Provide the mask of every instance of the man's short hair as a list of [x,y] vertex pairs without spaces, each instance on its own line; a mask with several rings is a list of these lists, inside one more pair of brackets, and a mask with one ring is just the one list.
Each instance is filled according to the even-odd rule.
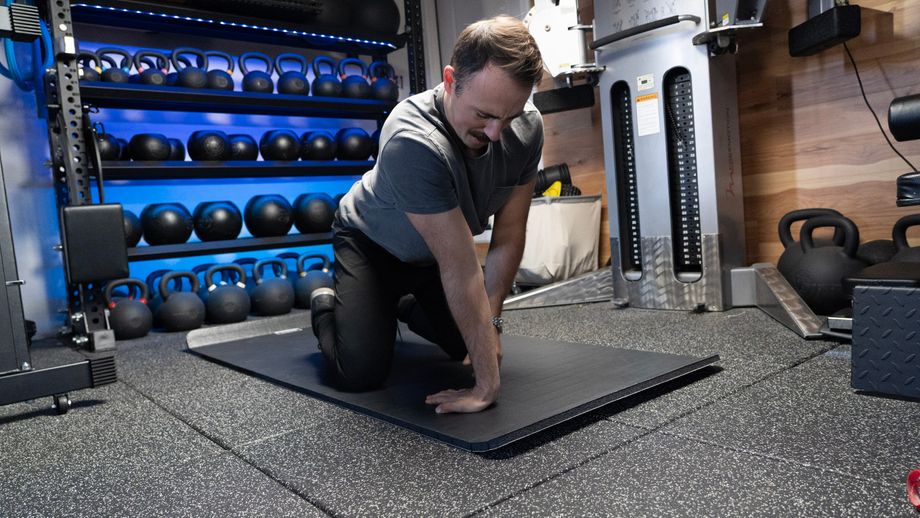
[[518,19],[503,15],[473,23],[462,31],[454,47],[450,65],[454,68],[455,88],[459,92],[467,79],[490,64],[503,70],[520,83],[529,87],[534,86],[542,77],[543,63],[538,46],[526,26]]

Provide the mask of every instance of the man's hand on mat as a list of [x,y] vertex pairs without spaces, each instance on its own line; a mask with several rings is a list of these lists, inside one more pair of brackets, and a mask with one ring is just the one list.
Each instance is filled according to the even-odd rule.
[[477,386],[472,388],[455,390],[451,389],[427,396],[426,400],[426,404],[433,405],[437,405],[435,411],[438,413],[472,413],[484,410],[490,406],[497,399],[498,391],[490,391],[480,388]]

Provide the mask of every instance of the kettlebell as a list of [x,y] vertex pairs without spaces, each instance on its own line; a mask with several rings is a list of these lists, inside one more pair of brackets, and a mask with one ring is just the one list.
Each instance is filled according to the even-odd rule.
[[132,212],[127,210],[123,210],[123,220],[127,247],[135,247],[139,242],[142,237],[143,229],[140,219]]
[[263,134],[259,144],[259,150],[264,160],[291,161],[297,160],[300,155],[300,144],[297,136],[292,130],[272,130]]
[[[807,209],[792,210],[781,218],[778,225],[779,238],[785,248],[777,263],[777,268],[790,284],[793,282],[802,253],[802,246],[792,238],[792,227],[793,223],[822,215],[832,215],[843,216],[837,210],[826,208],[811,208]],[[843,242],[843,236],[840,230],[835,228],[833,241],[836,246],[841,246]],[[823,246],[829,243],[819,241],[817,246]]]
[[167,138],[170,150],[168,160],[173,161],[184,161],[186,157],[186,150],[184,145],[181,140],[174,138]]
[[199,280],[200,286],[196,293],[203,302],[206,302],[208,292],[207,288],[208,284],[205,282],[204,275],[211,267],[215,266],[215,263],[205,263],[194,266],[191,271]]
[[[153,315],[156,315],[157,309],[163,301],[159,294],[159,280],[171,271],[164,269],[160,269],[149,273],[145,281],[150,296],[147,303]],[[181,289],[181,279],[176,279],[172,281],[173,283],[173,289]]]
[[895,245],[896,252],[890,261],[894,262],[920,262],[920,247],[910,247],[907,238],[907,229],[913,226],[920,225],[920,214],[907,215],[899,219],[894,225],[892,233],[892,239]]
[[[274,89],[274,84],[272,78],[273,66],[271,58],[263,53],[255,52],[249,52],[242,54],[239,58],[239,67],[244,76],[242,86],[243,90],[247,92],[266,93],[272,93]],[[254,60],[262,62],[265,66],[265,70],[250,70],[248,63]]]
[[[174,50],[171,56],[171,61],[173,66],[177,73],[175,85],[188,88],[200,89],[207,87],[207,77],[208,59],[206,55],[200,50],[188,47],[182,47]],[[195,56],[197,62],[195,66],[190,66],[188,60],[180,60],[179,57],[184,54]]]
[[[247,279],[244,269],[235,263],[225,265],[216,265],[207,270],[205,274],[205,282],[207,286],[207,297],[205,303],[207,322],[214,324],[227,324],[245,320],[250,312],[251,308],[250,297],[245,288]],[[234,272],[238,278],[235,284],[218,284],[214,276],[218,272]]]
[[[246,274],[246,278],[249,280],[254,279],[252,274],[254,265],[257,261],[251,257],[243,257],[245,258],[240,258],[233,261],[233,264],[238,265],[242,268]],[[254,282],[247,282],[245,289],[248,294],[250,294],[254,286]]]
[[298,231],[303,234],[327,232],[331,231],[332,224],[335,217],[335,203],[330,195],[323,193],[305,193],[298,195],[293,204],[293,211],[294,223]]
[[[172,72],[168,72],[166,76],[166,86],[176,86],[178,79],[178,71],[174,67]],[[185,56],[178,56],[177,61],[182,64],[184,68],[192,67],[193,65],[191,61]],[[170,55],[170,59],[172,62],[172,58]]]
[[149,133],[143,133],[132,136],[128,145],[130,156],[137,161],[161,161],[168,160],[170,156],[171,150],[168,138],[161,134]]
[[[102,81],[117,83],[128,83],[130,79],[130,74],[132,58],[129,53],[121,49],[108,47],[95,50],[100,62],[108,64],[109,68],[104,69],[101,74]],[[119,64],[111,55],[116,55],[122,58]]]
[[236,239],[240,234],[243,222],[241,213],[238,207],[230,201],[200,202],[196,207],[193,214],[195,235],[203,242]]
[[292,208],[289,202],[283,197],[279,195],[256,195],[247,202],[244,211],[244,220],[247,228],[253,237],[270,237],[287,235],[293,225]]
[[[342,84],[342,95],[347,98],[363,99],[371,96],[371,89],[367,77],[367,68],[364,62],[356,58],[345,58],[338,62],[338,71]],[[357,67],[360,73],[356,74],[348,75],[347,70],[350,67]]]
[[[297,261],[300,255],[296,252],[290,251],[279,253],[276,257],[285,263],[288,272],[297,272]],[[296,292],[296,288],[297,275],[291,274],[288,278],[288,280]],[[274,270],[275,276],[280,276],[280,269],[275,265]],[[295,294],[295,300],[296,298],[296,293]]]
[[134,66],[139,74],[131,76],[132,82],[155,86],[162,86],[166,84],[166,78],[169,68],[169,58],[164,54],[160,52],[152,50],[139,50],[134,54],[133,61]]
[[121,152],[120,144],[115,136],[102,132],[104,133],[96,133],[96,145],[102,161],[109,161],[118,160]]
[[400,14],[399,9],[393,0],[362,0],[360,4],[361,9],[355,9],[350,23],[359,30],[363,30],[382,35],[396,35],[400,24]]
[[399,90],[394,80],[396,76],[394,68],[388,63],[384,61],[373,61],[369,67],[368,71],[372,81],[371,88],[372,93],[371,97],[378,100],[392,102],[398,100],[399,96]]
[[[259,315],[268,316],[285,314],[290,312],[294,304],[294,291],[291,285],[287,280],[287,268],[282,260],[275,258],[267,258],[256,262],[253,269],[253,277],[256,284],[251,293],[251,300],[253,312]],[[265,265],[277,266],[280,271],[280,276],[275,278],[267,279],[262,276]]]
[[[837,215],[821,215],[805,220],[800,233],[800,241],[803,251],[792,285],[810,308],[818,315],[831,315],[848,306],[849,301],[842,284],[843,279],[856,273],[868,265],[856,256],[859,240],[859,233],[855,224],[847,218]],[[844,238],[843,246],[816,246],[812,236],[813,230],[820,227],[834,227],[840,230]]]
[[205,52],[209,65],[213,63],[213,58],[218,58],[224,60],[227,64],[225,69],[211,69],[206,72],[206,88],[211,89],[220,90],[233,91],[235,85],[232,76],[234,69],[234,64],[233,57],[222,51],[212,50]]
[[[155,319],[158,325],[166,330],[171,332],[192,330],[201,327],[205,319],[205,305],[196,293],[200,286],[199,279],[190,271],[173,271],[163,276],[159,282],[159,292],[163,301],[159,306],[155,314]],[[186,278],[191,282],[191,292],[172,291],[169,285],[173,279]]]
[[230,148],[230,156],[229,160],[246,160],[248,161],[257,160],[259,155],[259,147],[254,138],[249,135],[243,134],[234,134],[228,136]]
[[871,266],[879,263],[890,262],[897,251],[894,241],[892,240],[882,239],[884,240],[875,240],[864,243],[859,246],[857,252],[857,256]]
[[[147,285],[139,280],[131,278],[126,278],[109,282],[106,287],[104,294],[108,315],[109,326],[114,332],[116,340],[125,340],[137,338],[147,335],[153,324],[153,315],[147,304],[149,293]],[[138,299],[130,298],[116,301],[113,296],[113,289],[120,286],[129,286],[138,290]]]
[[227,134],[222,131],[216,130],[200,130],[192,133],[187,142],[187,147],[188,153],[192,160],[209,161],[223,161],[228,160],[231,156],[230,142]]
[[[310,85],[306,77],[309,64],[305,58],[299,54],[289,53],[283,53],[276,56],[275,63],[275,68],[279,76],[277,85],[278,93],[282,94],[301,95],[309,95],[310,89]],[[295,62],[299,67],[285,72],[283,62]]]
[[[330,272],[331,268],[330,262],[326,256],[319,254],[304,254],[298,258],[297,265],[298,278],[296,279],[294,288],[295,294],[295,307],[307,310],[310,306],[310,297],[314,290],[323,287],[334,288],[334,282]],[[315,269],[307,270],[305,267],[306,260],[319,259],[322,265],[321,269]]]
[[193,224],[191,215],[185,206],[179,203],[159,203],[146,206],[141,214],[141,219],[144,237],[147,243],[151,245],[180,244],[186,242],[192,234]]
[[343,128],[338,131],[336,135],[337,149],[337,157],[341,160],[367,160],[371,153],[372,149],[372,143],[370,138],[366,131],[361,128],[355,127],[350,128]]
[[88,51],[80,51],[78,54],[77,60],[81,67],[82,73],[80,80],[91,81],[100,81],[101,77],[100,73],[102,69],[100,59],[95,53]]
[[[336,65],[334,60],[326,56],[319,56],[314,59],[312,66],[314,74],[314,79],[312,89],[314,96],[335,97],[341,96],[342,92],[342,85],[340,80],[336,74]],[[329,72],[324,74],[321,69],[321,65],[327,65]]]
[[312,131],[303,133],[300,140],[301,156],[302,160],[319,160],[326,161],[335,159],[337,151],[337,145],[335,140],[332,135],[325,131]]

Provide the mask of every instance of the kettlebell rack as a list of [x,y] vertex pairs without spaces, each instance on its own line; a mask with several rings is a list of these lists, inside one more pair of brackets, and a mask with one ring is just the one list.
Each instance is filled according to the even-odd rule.
[[[59,208],[94,205],[92,187],[96,174],[90,154],[93,150],[88,115],[90,108],[101,108],[339,118],[384,121],[396,103],[386,101],[192,89],[177,87],[80,81],[80,67],[73,23],[166,32],[332,51],[378,58],[407,45],[411,92],[425,89],[420,0],[404,0],[405,33],[393,36],[354,31],[344,34],[329,34],[321,28],[273,21],[269,27],[246,17],[220,14],[160,3],[123,0],[90,0],[83,2],[64,0],[49,0],[42,5],[42,17],[49,20],[56,62],[46,75],[45,88],[51,159]],[[169,180],[183,178],[243,178],[255,176],[268,177],[352,176],[366,173],[373,161],[333,161],[307,162],[244,161],[240,162],[103,162],[104,180]],[[242,238],[234,240],[125,248],[125,261],[140,261],[330,243],[331,232],[264,238]],[[75,344],[93,350],[114,348],[114,337],[106,325],[101,283],[73,283],[68,275],[69,323]],[[71,272],[67,250],[81,244],[64,242],[65,270]],[[62,239],[69,235],[65,216],[61,224]]]

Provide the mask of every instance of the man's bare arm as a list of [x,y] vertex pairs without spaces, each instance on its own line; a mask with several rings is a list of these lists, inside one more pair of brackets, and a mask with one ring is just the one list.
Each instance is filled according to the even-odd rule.
[[442,284],[449,307],[467,347],[475,373],[476,383],[472,389],[450,390],[428,396],[425,402],[437,405],[436,412],[476,412],[485,409],[497,399],[500,387],[499,363],[498,354],[500,347],[497,330],[492,326],[490,305],[485,288],[483,274],[476,256],[472,235],[460,209],[456,208],[446,212],[435,214],[407,214],[410,221],[423,238],[438,263]]
[[509,199],[495,216],[489,251],[486,258],[485,283],[492,315],[500,315],[503,302],[510,290],[524,251],[527,219],[536,179],[526,184],[517,186]]

